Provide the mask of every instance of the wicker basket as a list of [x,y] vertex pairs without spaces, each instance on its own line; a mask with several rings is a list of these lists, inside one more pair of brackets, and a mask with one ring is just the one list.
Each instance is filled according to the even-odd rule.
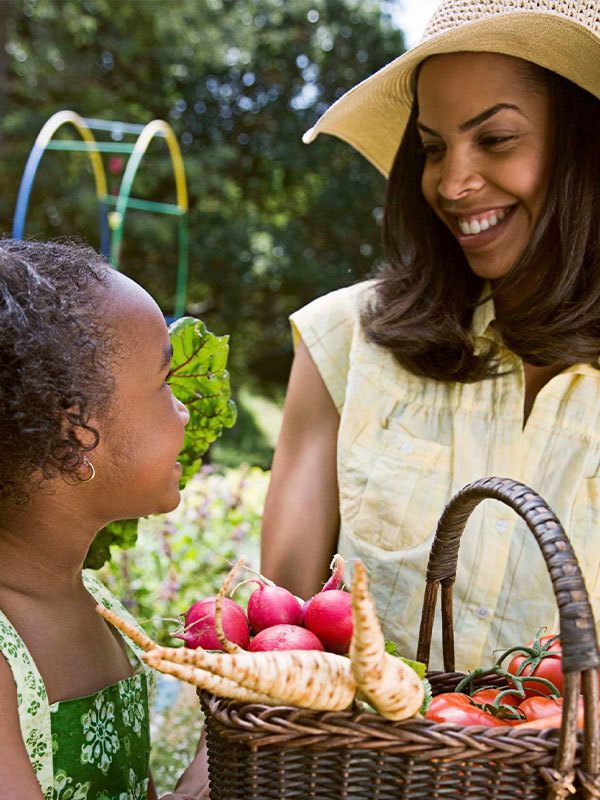
[[[470,514],[483,498],[500,499],[522,516],[538,543],[549,570],[559,609],[565,680],[563,728],[559,731],[530,731],[505,727],[490,728],[436,723],[421,718],[395,723],[365,712],[313,712],[293,707],[241,704],[200,691],[201,704],[206,716],[211,800],[317,799],[322,800],[385,800],[445,798],[449,800],[534,800],[573,797],[585,800],[600,798],[598,700],[598,670],[600,660],[592,611],[579,566],[562,526],[545,502],[528,487],[508,479],[490,478],[470,484],[453,497],[441,516],[430,555],[417,658],[428,662],[436,598],[441,583],[444,671],[428,674],[435,694],[454,689],[463,675],[454,672],[454,640],[452,624],[452,593],[461,535]],[[583,731],[576,730],[577,702],[582,674],[586,722]]]

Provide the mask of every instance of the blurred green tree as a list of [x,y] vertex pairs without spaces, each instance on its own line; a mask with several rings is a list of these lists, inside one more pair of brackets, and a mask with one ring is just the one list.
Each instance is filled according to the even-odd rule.
[[[231,368],[234,384],[253,378],[263,390],[282,386],[292,357],[287,314],[316,296],[367,275],[383,259],[379,229],[384,188],[383,177],[345,144],[326,136],[307,148],[300,138],[325,108],[353,85],[403,51],[403,38],[377,0],[119,0],[10,0],[1,4],[0,78],[1,138],[0,229],[9,234],[19,182],[29,149],[46,118],[59,109],[70,108],[85,116],[144,123],[158,116],[171,122],[182,146],[189,185],[191,214],[189,312],[202,317],[212,331],[231,334]],[[85,155],[50,153],[43,159],[31,200],[26,232],[39,238],[78,234],[98,246],[97,212],[90,169]],[[176,242],[172,220],[131,211],[121,260],[125,270],[153,293],[166,311],[172,310],[175,282]],[[153,142],[133,187],[136,195],[173,202],[175,189],[163,141]],[[120,175],[111,176],[114,191]]]

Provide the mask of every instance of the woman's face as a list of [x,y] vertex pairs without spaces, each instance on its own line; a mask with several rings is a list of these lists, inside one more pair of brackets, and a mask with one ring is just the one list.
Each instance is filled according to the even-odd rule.
[[485,53],[457,53],[431,57],[421,67],[417,89],[419,112],[417,124],[426,157],[422,178],[422,191],[431,208],[457,239],[473,272],[484,279],[494,280],[505,276],[512,268],[528,243],[545,198],[551,145],[550,100],[546,93],[529,86],[523,74],[524,63],[512,57]]

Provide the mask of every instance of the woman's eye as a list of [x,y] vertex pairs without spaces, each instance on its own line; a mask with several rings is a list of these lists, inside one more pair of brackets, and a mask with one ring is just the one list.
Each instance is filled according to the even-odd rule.
[[421,149],[426,158],[430,160],[434,160],[438,158],[442,155],[444,151],[444,147],[440,144],[428,143],[422,143]]
[[517,137],[513,135],[506,136],[488,136],[484,137],[480,140],[482,145],[486,147],[494,147],[499,146],[512,141],[516,139]]

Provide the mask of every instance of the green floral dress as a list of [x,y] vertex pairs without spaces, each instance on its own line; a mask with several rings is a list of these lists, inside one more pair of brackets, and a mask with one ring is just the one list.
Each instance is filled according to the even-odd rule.
[[[149,693],[153,676],[140,659],[138,648],[126,639],[126,644],[133,652],[137,666],[135,674],[90,696],[49,704],[43,681],[23,641],[6,617],[0,611],[0,650],[11,667],[17,688],[17,699],[22,736],[45,800],[144,800],[147,796],[150,741],[149,726]],[[101,582],[90,573],[83,572],[84,584],[96,601],[111,608],[138,627],[136,622]]]

